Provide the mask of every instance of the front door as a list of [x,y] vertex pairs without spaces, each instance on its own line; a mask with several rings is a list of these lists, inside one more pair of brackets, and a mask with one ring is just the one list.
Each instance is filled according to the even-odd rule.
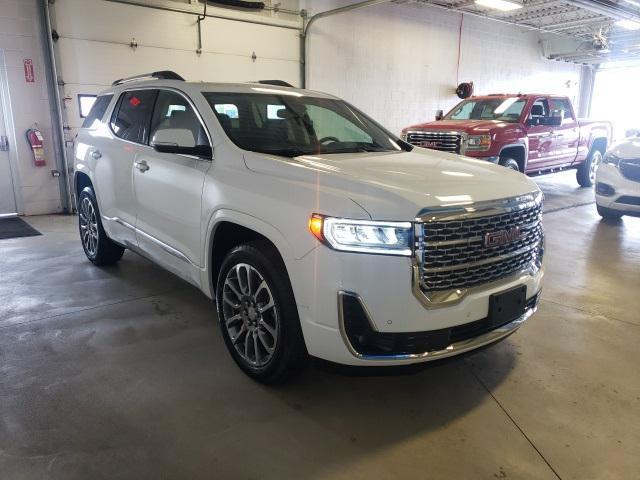
[[529,144],[529,151],[527,167],[527,171],[542,169],[554,158],[554,135],[552,126],[547,125],[550,111],[547,99],[537,99],[532,106],[530,114],[527,123],[527,133]]
[[[15,145],[9,145],[4,116],[4,107],[1,94],[3,88],[2,79],[0,75],[0,215],[16,214],[17,209],[9,154],[9,148],[15,148]],[[0,61],[3,59],[0,56]]]
[[[211,167],[211,160],[184,155],[158,152],[151,147],[137,153],[133,175],[137,207],[136,227],[138,246],[159,263],[183,277],[196,283],[199,279],[198,267],[203,265],[201,246],[201,204],[205,173]],[[210,145],[207,133],[189,100],[179,92],[170,90],[160,90],[152,118],[149,138],[151,144],[170,135],[178,139],[171,143],[178,146]]]
[[556,165],[562,165],[571,164],[576,158],[578,150],[578,146],[580,138],[578,124],[571,106],[568,100],[564,98],[551,98],[550,102],[551,116],[560,116],[562,119],[562,125],[555,127],[555,145]]

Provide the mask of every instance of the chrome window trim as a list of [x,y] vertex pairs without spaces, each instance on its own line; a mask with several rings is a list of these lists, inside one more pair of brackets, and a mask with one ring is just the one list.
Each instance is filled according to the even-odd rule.
[[527,320],[534,314],[537,309],[537,304],[531,308],[527,309],[524,314],[507,324],[473,338],[453,343],[446,347],[445,349],[415,354],[381,355],[367,355],[357,352],[349,340],[346,333],[344,313],[342,305],[342,298],[346,295],[356,296],[363,306],[365,313],[368,317],[369,323],[374,324],[362,300],[358,295],[351,292],[338,291],[338,300],[339,328],[342,338],[349,352],[355,357],[362,360],[373,361],[413,361],[417,360],[428,361],[436,360],[464,353],[494,343],[507,337],[512,334]]

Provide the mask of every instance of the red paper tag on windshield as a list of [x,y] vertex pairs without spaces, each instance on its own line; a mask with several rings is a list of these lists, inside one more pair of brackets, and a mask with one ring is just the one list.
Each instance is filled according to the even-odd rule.
[[134,96],[129,101],[129,102],[133,107],[137,107],[141,102],[138,98]]

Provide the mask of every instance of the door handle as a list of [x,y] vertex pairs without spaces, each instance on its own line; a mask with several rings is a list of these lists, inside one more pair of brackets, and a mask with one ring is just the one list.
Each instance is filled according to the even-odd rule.
[[101,152],[98,150],[94,150],[91,154],[92,158],[96,160],[100,159],[102,156]]
[[134,167],[141,171],[143,173],[150,169],[146,161],[142,160],[143,161],[138,161],[134,162]]
[[0,151],[7,151],[9,150],[9,146],[8,137],[6,136],[0,136]]

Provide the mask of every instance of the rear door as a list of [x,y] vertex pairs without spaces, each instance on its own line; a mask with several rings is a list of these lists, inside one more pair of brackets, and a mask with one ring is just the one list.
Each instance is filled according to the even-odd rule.
[[554,127],[555,165],[571,164],[575,159],[578,151],[579,135],[578,123],[569,100],[565,98],[551,98],[550,101],[551,116],[560,116],[562,119],[562,125]]
[[[136,156],[133,175],[137,205],[137,230],[139,246],[160,264],[184,277],[198,281],[196,268],[204,264],[201,255],[201,203],[205,172],[211,167],[211,160],[191,156],[159,152],[150,147],[139,151]],[[151,124],[149,138],[151,142],[163,130],[180,131],[197,145],[211,145],[208,134],[192,102],[181,91],[160,89]]]
[[553,129],[547,125],[550,111],[549,103],[546,98],[537,98],[532,105],[527,122],[527,133],[529,144],[529,153],[527,166],[527,170],[531,170],[542,169],[553,160],[554,150],[554,144]]
[[136,245],[135,225],[136,221],[136,201],[133,188],[133,166],[136,157],[140,152],[150,148],[146,144],[148,137],[151,115],[157,93],[156,89],[138,89],[124,92],[120,96],[109,120],[109,128],[113,137],[107,138],[99,132],[90,143],[86,154],[95,162],[94,171],[94,181],[103,223],[112,238],[126,245]]

